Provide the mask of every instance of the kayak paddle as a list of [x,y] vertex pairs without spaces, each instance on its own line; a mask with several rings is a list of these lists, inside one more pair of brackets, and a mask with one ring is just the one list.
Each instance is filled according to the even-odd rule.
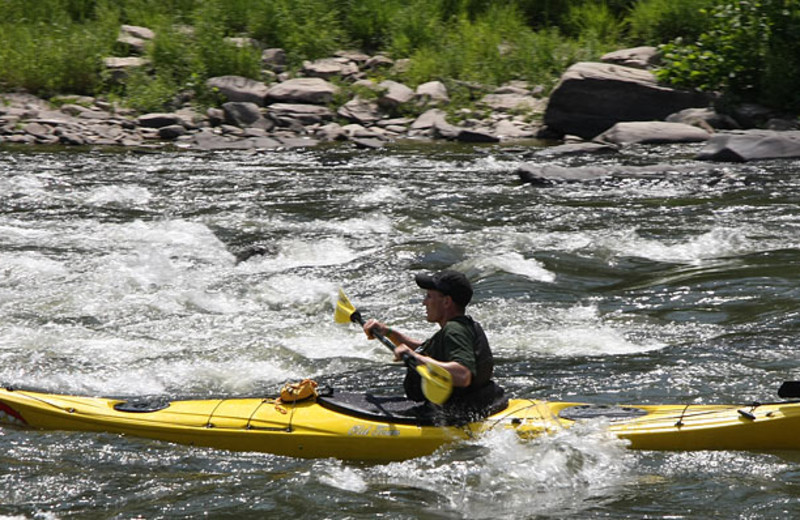
[[[421,377],[422,382],[421,386],[424,396],[434,404],[444,404],[452,393],[452,376],[447,370],[437,365],[420,363],[417,359],[408,353],[404,353],[402,359],[407,366],[414,369]],[[333,320],[338,323],[357,323],[363,326],[365,322],[359,311],[353,306],[344,292],[340,289]],[[390,340],[376,331],[372,331],[372,335],[387,347],[394,353],[395,346]]]

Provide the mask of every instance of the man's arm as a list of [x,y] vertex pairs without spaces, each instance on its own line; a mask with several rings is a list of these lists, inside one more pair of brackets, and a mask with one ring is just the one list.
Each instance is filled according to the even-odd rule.
[[383,323],[373,319],[369,319],[364,325],[364,331],[369,339],[374,339],[373,332],[377,332],[391,341],[396,345],[406,345],[413,349],[415,349],[420,346],[423,342],[410,337],[403,333],[389,327]]
[[454,387],[466,387],[470,385],[472,380],[472,373],[467,367],[460,363],[455,361],[449,361],[443,362],[416,352],[407,345],[401,344],[394,350],[395,356],[395,360],[401,360],[405,352],[417,359],[422,364],[431,364],[436,365],[448,371],[452,377],[452,383]]

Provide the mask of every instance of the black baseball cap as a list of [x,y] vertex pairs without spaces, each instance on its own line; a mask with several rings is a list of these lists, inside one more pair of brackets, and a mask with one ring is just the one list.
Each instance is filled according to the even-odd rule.
[[421,273],[416,275],[415,282],[421,289],[436,290],[446,295],[451,296],[454,302],[463,307],[467,306],[471,300],[473,293],[472,287],[468,279],[463,273],[452,270],[445,270],[433,274]]

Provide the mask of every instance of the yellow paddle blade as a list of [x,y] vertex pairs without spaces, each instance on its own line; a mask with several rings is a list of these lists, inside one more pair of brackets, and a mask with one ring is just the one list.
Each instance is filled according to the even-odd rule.
[[353,313],[356,312],[356,308],[351,303],[341,288],[339,289],[339,293],[334,314],[334,319],[336,323],[350,323]]
[[428,400],[435,404],[444,404],[449,398],[452,392],[452,376],[447,370],[437,365],[431,364],[420,364],[415,368],[421,377],[421,385],[423,393]]

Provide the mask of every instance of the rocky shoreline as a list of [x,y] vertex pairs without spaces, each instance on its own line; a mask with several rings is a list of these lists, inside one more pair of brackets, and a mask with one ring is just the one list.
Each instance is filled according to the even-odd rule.
[[[200,113],[188,102],[174,112],[139,114],[101,99],[64,95],[49,102],[24,93],[0,93],[0,144],[124,147],[159,149],[167,147],[189,150],[275,150],[314,146],[327,142],[347,142],[359,148],[380,148],[391,142],[406,140],[449,140],[468,143],[494,143],[527,139],[543,139],[570,142],[560,149],[567,153],[605,151],[632,144],[707,141],[698,158],[704,160],[733,161],[800,157],[800,132],[797,118],[779,116],[762,107],[740,106],[731,117],[711,110],[712,100],[698,92],[679,91],[658,84],[651,70],[657,62],[657,50],[649,46],[609,53],[598,63],[577,63],[566,71],[548,98],[542,97],[542,89],[517,81],[492,90],[480,85],[469,85],[476,100],[474,110],[461,109],[457,125],[448,121],[449,92],[443,83],[433,80],[414,89],[389,79],[378,83],[368,78],[378,70],[404,66],[385,57],[343,51],[330,58],[306,63],[295,77],[285,71],[285,56],[281,49],[264,49],[262,60],[269,83],[231,75],[208,79],[207,86],[220,95],[223,104]],[[147,66],[144,58],[107,58],[105,66],[123,81],[129,67]],[[119,37],[128,39],[132,48],[151,35],[144,28],[126,27]],[[351,85],[346,97],[338,85]]]

